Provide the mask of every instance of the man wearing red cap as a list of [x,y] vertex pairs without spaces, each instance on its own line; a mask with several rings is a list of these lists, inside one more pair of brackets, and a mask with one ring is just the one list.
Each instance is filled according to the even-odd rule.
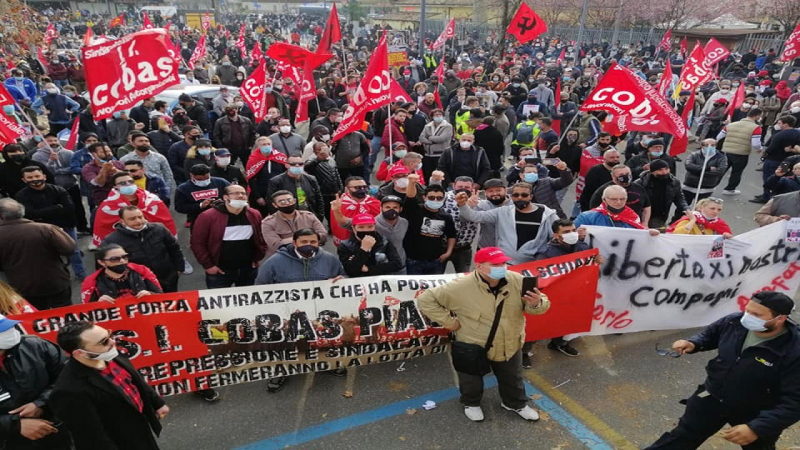
[[338,256],[348,277],[359,277],[381,275],[396,273],[404,267],[404,263],[393,244],[379,234],[376,228],[376,220],[374,216],[367,214],[359,214],[352,219],[351,223],[353,231],[351,237],[341,243],[338,248]]
[[[522,292],[522,276],[515,272],[507,272],[506,263],[511,260],[499,247],[486,247],[477,252],[474,259],[477,268],[472,273],[435,288],[425,291],[418,299],[419,307],[430,319],[455,332],[455,340],[460,343],[480,346],[485,349],[488,363],[498,380],[502,408],[515,412],[526,420],[534,421],[539,419],[539,414],[528,405],[522,375],[522,354],[521,349],[524,338],[525,313],[537,315],[545,313],[551,307],[547,296],[537,290]],[[485,418],[480,405],[483,392],[483,375],[475,374],[464,361],[454,355],[454,366],[458,367],[459,387],[465,414],[471,421],[481,421]]]
[[[410,183],[409,178],[410,171],[401,161],[389,167],[388,173],[390,180],[379,189],[378,199],[387,196],[396,196],[405,199],[407,194],[408,188]],[[415,181],[416,185],[416,201],[422,200],[422,191],[425,189],[419,181]],[[419,179],[419,175],[417,175],[416,179]]]

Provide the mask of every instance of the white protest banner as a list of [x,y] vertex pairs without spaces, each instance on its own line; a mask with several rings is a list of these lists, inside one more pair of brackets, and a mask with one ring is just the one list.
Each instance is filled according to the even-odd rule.
[[590,242],[606,260],[601,269],[591,331],[592,335],[650,330],[681,329],[704,326],[724,316],[741,310],[752,295],[763,290],[778,291],[793,296],[800,284],[800,246],[786,242],[787,221],[780,221],[734,237],[739,243],[731,253],[726,251],[722,259],[708,259],[717,237],[670,234],[650,236],[647,231],[589,226]]

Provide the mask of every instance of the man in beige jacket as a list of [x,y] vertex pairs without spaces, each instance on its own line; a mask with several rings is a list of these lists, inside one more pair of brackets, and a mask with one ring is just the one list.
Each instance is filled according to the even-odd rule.
[[[539,419],[539,414],[528,405],[522,375],[522,359],[521,350],[524,339],[525,312],[531,314],[543,314],[550,308],[548,297],[536,289],[522,293],[522,275],[506,271],[506,263],[512,260],[496,247],[486,247],[477,252],[474,258],[477,267],[474,272],[446,284],[424,292],[418,299],[419,307],[430,319],[455,332],[456,341],[484,346],[488,339],[498,304],[505,300],[496,333],[487,355],[491,368],[497,379],[503,408],[515,412],[525,419],[534,421]],[[458,371],[459,385],[465,414],[471,421],[481,421],[485,418],[480,405],[483,392],[483,377],[464,373]]]

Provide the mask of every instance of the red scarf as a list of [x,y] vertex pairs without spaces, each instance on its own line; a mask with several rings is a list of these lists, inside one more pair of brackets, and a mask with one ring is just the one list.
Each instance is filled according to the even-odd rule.
[[246,178],[248,181],[260,172],[261,168],[268,162],[272,162],[273,161],[282,165],[285,165],[288,159],[286,155],[280,151],[273,149],[269,156],[265,156],[260,150],[260,148],[257,148],[252,151],[246,165]]
[[[352,198],[349,193],[345,193],[342,197],[342,205],[340,210],[343,215],[348,218],[352,218],[359,214],[368,214],[372,216],[376,216],[380,214],[381,206],[381,202],[376,198],[369,196],[362,201]],[[334,244],[338,246],[339,242],[347,239],[350,235],[350,231],[340,227],[334,216],[333,211],[331,211],[330,223],[332,234],[334,238]]]
[[623,210],[619,213],[614,213],[607,209],[606,205],[603,201],[599,207],[593,209],[593,210],[609,217],[613,221],[622,222],[627,224],[636,229],[645,229],[641,224],[639,216],[629,207],[625,206]]
[[[696,219],[696,224],[702,229],[710,229],[719,235],[726,233],[733,234],[728,224],[723,219],[719,218],[711,220],[706,219],[699,211],[692,211],[693,214]],[[679,222],[689,220],[689,217],[685,215],[669,226],[666,231],[668,233],[673,233]]]
[[[119,220],[119,211],[122,207],[132,205],[117,189],[112,189],[109,194],[108,198],[101,203],[98,207],[96,213],[93,230],[93,244],[99,246],[105,237],[113,231],[113,227]],[[177,229],[168,208],[156,195],[142,189],[137,189],[136,194],[138,200],[136,205],[142,212],[144,216],[149,222],[160,223],[168,228],[172,235],[177,235]]]

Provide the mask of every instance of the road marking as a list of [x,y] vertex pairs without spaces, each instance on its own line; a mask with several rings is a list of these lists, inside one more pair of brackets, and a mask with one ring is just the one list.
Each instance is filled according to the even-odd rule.
[[[593,415],[559,392],[555,390],[543,379],[537,376],[531,379],[532,373],[527,373],[533,384],[526,382],[526,393],[530,395],[541,396],[534,401],[538,408],[545,412],[591,450],[635,450],[636,448]],[[417,408],[428,399],[440,403],[458,398],[460,394],[458,388],[452,387],[419,396],[302,429],[269,438],[239,447],[235,450],[278,450],[323,438],[327,436],[404,414],[407,408]],[[484,381],[484,389],[496,388],[497,382],[495,377],[491,376]],[[560,406],[557,402],[563,403],[564,407]]]
[[[554,417],[560,424],[568,429],[576,438],[587,426],[609,444],[603,443],[604,447],[588,447],[597,449],[604,448],[622,450],[638,450],[639,448],[618,433],[592,413],[561,391],[553,389],[552,385],[540,375],[527,369],[525,376],[530,382],[527,391],[536,390],[535,394],[542,395],[541,399],[533,401],[540,407],[545,410],[553,416],[552,412],[541,403],[558,402],[550,408],[561,410],[566,417]],[[574,425],[572,421],[576,422],[580,427],[573,431],[570,427]]]

